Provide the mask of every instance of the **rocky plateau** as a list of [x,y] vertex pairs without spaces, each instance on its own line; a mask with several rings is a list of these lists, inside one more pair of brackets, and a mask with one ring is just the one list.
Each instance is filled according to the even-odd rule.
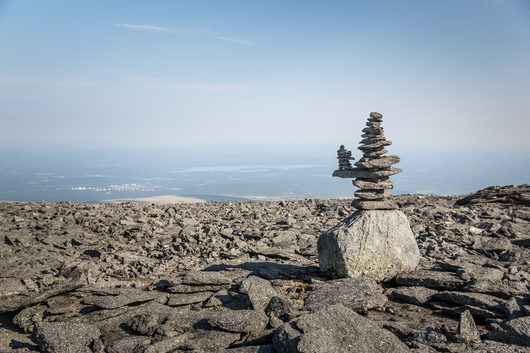
[[317,237],[354,212],[351,199],[337,200],[310,199],[301,201],[144,205],[132,203],[112,204],[36,203],[0,202],[0,352],[220,352],[231,353],[278,352],[484,352],[530,352],[530,185],[494,186],[463,196],[401,195],[390,198],[408,218],[421,254],[419,266],[414,270],[381,283],[365,279],[329,279],[318,269]]

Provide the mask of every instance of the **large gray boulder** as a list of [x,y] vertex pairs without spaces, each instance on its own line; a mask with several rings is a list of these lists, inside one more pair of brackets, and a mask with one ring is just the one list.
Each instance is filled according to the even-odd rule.
[[364,210],[356,212],[320,236],[318,242],[318,256],[321,269],[333,277],[370,278],[380,282],[392,279],[397,275],[415,269],[420,259],[420,254],[415,238],[405,214],[397,210]]

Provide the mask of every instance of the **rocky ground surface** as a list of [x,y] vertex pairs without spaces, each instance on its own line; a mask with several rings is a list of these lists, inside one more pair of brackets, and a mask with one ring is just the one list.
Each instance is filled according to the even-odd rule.
[[247,203],[211,203],[170,205],[39,203],[0,202],[0,352],[252,352],[530,352],[530,185],[491,187],[467,196],[401,195],[393,198],[410,221],[422,255],[419,268],[382,284],[367,280],[327,279],[318,269],[316,243],[319,235],[353,212],[350,200],[317,200]]

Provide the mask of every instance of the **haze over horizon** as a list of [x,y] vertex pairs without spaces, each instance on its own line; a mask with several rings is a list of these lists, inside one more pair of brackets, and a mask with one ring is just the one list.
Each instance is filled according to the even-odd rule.
[[527,183],[530,175],[530,116],[530,2],[521,0],[419,1],[234,1],[103,1],[77,2],[58,0],[44,2],[0,0],[0,199],[27,201],[54,200],[84,201],[163,194],[199,195],[211,201],[254,196],[258,199],[352,197],[351,181],[329,177],[336,166],[336,149],[343,143],[359,160],[358,141],[370,111],[383,112],[386,137],[393,142],[388,151],[401,157],[403,173],[395,177],[396,193],[462,194],[491,185]]
[[369,111],[381,111],[385,116],[384,128],[395,146],[443,148],[480,148],[528,149],[530,77],[530,6],[527,1],[508,0],[372,2],[350,1],[278,1],[256,2],[234,1],[163,1],[155,3],[135,2],[4,1],[0,1],[0,65],[1,147],[110,147],[160,147],[237,145],[336,145],[357,139]]

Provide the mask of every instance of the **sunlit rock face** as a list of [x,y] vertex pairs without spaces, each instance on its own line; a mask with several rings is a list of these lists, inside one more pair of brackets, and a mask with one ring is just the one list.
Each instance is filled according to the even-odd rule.
[[319,263],[322,270],[332,277],[338,278],[343,277],[357,278],[362,277],[382,281],[390,280],[399,274],[413,270],[418,265],[420,254],[416,241],[408,220],[403,212],[396,210],[363,210],[356,212],[320,236],[318,242],[318,251]]

